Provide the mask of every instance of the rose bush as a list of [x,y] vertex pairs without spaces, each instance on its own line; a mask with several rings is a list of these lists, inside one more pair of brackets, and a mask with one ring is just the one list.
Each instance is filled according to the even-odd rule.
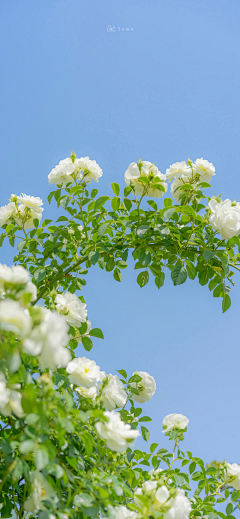
[[[137,404],[143,404],[155,396],[156,384],[151,374],[137,369],[129,378],[125,369],[119,369],[118,374],[107,374],[95,362],[84,355],[77,357],[75,351],[80,342],[82,353],[91,351],[95,339],[103,339],[103,332],[89,321],[85,298],[78,293],[86,283],[85,276],[94,265],[113,274],[113,279],[120,283],[130,250],[134,258],[138,284],[143,288],[153,274],[158,290],[163,286],[166,272],[170,271],[174,285],[181,285],[188,279],[198,279],[200,285],[208,285],[214,296],[222,298],[222,312],[228,310],[231,303],[229,295],[235,270],[240,270],[240,228],[239,203],[217,197],[207,199],[205,192],[215,172],[214,166],[205,159],[174,163],[163,175],[154,163],[143,161],[130,164],[125,173],[126,186],[122,197],[118,183],[112,183],[113,196],[99,196],[95,187],[89,192],[89,184],[99,181],[103,173],[99,165],[88,157],[77,158],[74,152],[49,173],[49,184],[56,184],[56,189],[48,195],[49,204],[54,199],[65,212],[55,223],[47,219],[42,222],[43,208],[41,198],[25,195],[12,195],[8,204],[0,208],[0,247],[6,238],[16,249],[12,267],[0,265],[0,486],[0,516],[4,518],[84,519],[88,518],[145,519],[232,518],[235,510],[240,509],[240,465],[214,462],[207,465],[189,451],[183,452],[181,443],[189,425],[189,418],[179,413],[168,414],[163,420],[163,432],[174,445],[170,451],[153,442],[147,452],[138,449],[137,438],[141,435],[147,443],[151,436],[145,424],[151,420]],[[166,197],[167,181],[172,182],[171,191],[177,203]],[[155,199],[163,198],[159,207]],[[147,199],[148,209],[141,202]]]

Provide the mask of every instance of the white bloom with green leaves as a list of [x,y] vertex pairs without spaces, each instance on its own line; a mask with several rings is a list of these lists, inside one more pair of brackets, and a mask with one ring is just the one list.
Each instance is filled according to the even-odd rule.
[[229,239],[240,234],[240,203],[233,204],[229,199],[218,203],[216,199],[211,199],[208,205],[211,211],[211,214],[209,218],[209,222],[213,228],[218,231],[223,239]]
[[10,267],[4,264],[0,264],[0,286],[6,288],[7,285],[25,285],[30,281],[30,277],[28,272],[23,266],[19,265],[14,266]]
[[226,463],[226,470],[227,468],[226,475],[226,479],[231,479],[231,481],[228,481],[228,485],[232,487],[236,490],[240,490],[240,465],[236,463],[230,464],[231,463]]
[[175,179],[183,177],[190,178],[192,174],[192,172],[191,167],[184,161],[180,161],[182,162],[177,162],[171,165],[166,171],[166,176],[169,182],[170,182]]
[[156,390],[156,383],[154,377],[152,377],[149,373],[141,371],[137,371],[131,376],[137,375],[141,377],[141,381],[137,382],[132,382],[131,385],[132,387],[137,389],[139,394],[138,395],[134,393],[132,394],[131,398],[135,401],[141,403],[151,400],[151,399],[154,394]]
[[95,400],[99,393],[99,386],[97,383],[96,385],[89,387],[89,388],[81,386],[82,387],[77,387],[76,386],[75,391],[83,397],[85,398],[89,398],[93,400]]
[[42,216],[43,208],[41,207],[43,204],[42,200],[38,197],[35,197],[28,195],[22,193],[22,195],[16,197],[17,201],[20,205],[16,208],[16,212],[14,214],[14,219],[19,226],[26,230],[30,229],[35,227],[34,220],[36,220],[40,223]]
[[4,206],[0,207],[0,227],[7,223],[11,223],[8,220],[14,215],[16,208],[16,207],[15,203],[11,202],[10,203]]
[[163,420],[163,426],[164,430],[162,432],[166,433],[167,432],[174,429],[175,430],[183,430],[187,428],[189,421],[189,419],[185,416],[181,414],[174,413],[166,416]]
[[32,325],[32,320],[27,309],[22,308],[22,307],[18,302],[11,299],[7,299],[0,301],[0,329],[18,334],[22,337],[26,337],[30,332]]
[[77,168],[77,164],[69,157],[68,158],[61,160],[58,165],[54,167],[51,171],[48,176],[49,182],[49,184],[57,184],[61,185],[64,189],[68,183],[72,183],[74,180],[73,174]]
[[212,181],[212,176],[215,175],[215,169],[214,165],[207,160],[204,160],[202,157],[201,159],[197,159],[192,165],[194,175],[199,175],[199,182],[204,182],[208,183]]
[[47,510],[43,502],[44,500],[52,502],[52,505],[56,499],[56,493],[41,472],[35,471],[30,474],[32,486],[32,491],[29,497],[24,504],[24,510],[30,513],[36,513],[40,510]]
[[127,400],[127,396],[122,382],[120,381],[118,376],[110,374],[106,377],[108,377],[108,383],[104,387],[102,392],[103,402],[104,407],[109,411],[114,410],[116,406],[121,407],[125,406]]
[[102,170],[95,160],[88,159],[90,158],[88,157],[83,157],[75,161],[77,165],[81,172],[81,176],[82,176],[84,181],[90,184],[91,184],[92,180],[96,181],[97,183],[103,174]]
[[135,439],[140,435],[139,431],[135,429],[131,429],[131,426],[122,421],[120,416],[118,412],[112,411],[106,411],[103,415],[107,418],[107,422],[96,422],[96,428],[98,433],[100,437],[106,441],[106,446],[111,450],[117,452],[125,452],[128,447],[131,447]]
[[189,500],[186,496],[184,490],[178,488],[177,492],[177,496],[174,498],[170,499],[168,504],[171,506],[169,510],[164,514],[164,519],[188,519],[191,511],[192,509],[191,504]]
[[87,320],[87,316],[86,303],[82,303],[76,295],[69,292],[64,293],[66,294],[58,294],[55,300],[56,308],[59,313],[63,314],[68,324],[72,326],[80,327],[82,323]]
[[[166,182],[166,176],[159,171],[155,165],[148,161],[141,162],[142,166],[140,169],[139,164],[134,162],[129,165],[124,175],[125,181],[127,186],[133,185],[137,196],[142,196],[142,195],[155,198],[159,198],[163,196],[164,192],[167,192],[168,186]],[[144,177],[152,181],[158,179],[165,191],[161,191],[157,189],[153,186],[149,187],[145,184],[139,183],[139,179]]]

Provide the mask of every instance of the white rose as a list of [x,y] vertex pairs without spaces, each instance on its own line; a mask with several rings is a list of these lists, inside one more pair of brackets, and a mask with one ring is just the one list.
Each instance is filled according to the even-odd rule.
[[[137,519],[138,515],[139,514],[135,512],[128,509],[126,506],[122,505],[115,507],[111,505],[109,505],[108,508],[108,518],[113,519]],[[105,519],[107,518],[102,518]]]
[[165,430],[161,431],[165,433],[173,429],[178,429],[182,430],[186,428],[188,426],[189,420],[185,415],[173,413],[166,416],[163,421],[163,425],[164,429]]
[[185,494],[184,490],[180,489],[179,488],[177,496],[169,501],[169,504],[171,504],[171,508],[164,514],[164,519],[188,519],[192,508],[189,500],[185,495]]
[[71,158],[67,158],[65,159],[60,161],[58,165],[54,168],[53,168],[48,176],[49,182],[49,184],[61,184],[63,188],[65,188],[67,184],[74,181],[74,179],[72,175],[75,171],[77,168],[76,161],[73,163]]
[[240,205],[238,202],[236,206],[232,206],[231,200],[227,199],[225,201],[218,203],[216,199],[211,199],[208,205],[211,210],[209,221],[213,228],[218,231],[223,239],[229,239],[234,236],[238,236],[240,232]]
[[86,304],[81,302],[76,295],[69,292],[64,293],[66,294],[58,294],[55,300],[56,308],[59,313],[63,314],[67,322],[72,326],[80,327],[82,323],[86,321],[87,315]]
[[15,203],[11,202],[10,203],[4,206],[0,207],[0,227],[5,224],[12,215],[14,215],[16,208]]
[[169,491],[166,486],[162,485],[164,486],[159,487],[156,492],[155,495],[155,499],[162,505],[167,501],[170,495]]
[[154,479],[154,476],[156,476],[161,472],[162,472],[163,469],[159,468],[157,469],[151,469],[148,473],[151,477],[151,479]]
[[188,164],[184,161],[180,161],[182,162],[177,162],[171,165],[166,171],[166,176],[169,182],[170,182],[174,179],[180,178],[180,177],[184,176],[188,178],[192,177],[192,172],[191,167],[187,165]]
[[33,219],[37,219],[40,222],[42,218],[43,207],[41,207],[43,204],[42,200],[38,197],[35,197],[28,195],[22,193],[22,195],[17,197],[17,199],[20,204],[14,215],[14,218],[17,224],[25,229],[30,229],[34,227]]
[[136,382],[131,383],[131,386],[137,389],[139,393],[139,395],[133,393],[132,397],[131,395],[132,400],[137,401],[135,402],[143,403],[150,400],[154,394],[156,390],[156,385],[155,380],[149,373],[140,371],[136,371],[132,376],[135,375],[139,375],[142,379],[141,381],[136,383]]
[[26,284],[30,281],[30,277],[28,272],[24,267],[20,265],[10,267],[6,266],[8,265],[0,264],[0,286],[4,287],[7,284],[17,285],[17,284],[21,285]]
[[69,341],[68,326],[63,316],[59,315],[57,312],[53,312],[43,307],[39,307],[42,318],[41,323],[37,326],[35,326],[30,335],[25,339],[23,344],[25,351],[32,355],[39,355],[39,361],[42,367],[54,369],[59,366],[64,367],[67,365],[71,358],[71,353],[66,347]]
[[183,185],[189,182],[189,178],[185,175],[182,175],[182,176],[175,178],[172,184],[171,185],[171,193],[172,195],[178,203],[180,195],[184,194],[184,191],[180,189]]
[[208,162],[208,161],[201,158],[202,159],[197,159],[193,165],[193,169],[194,173],[199,175],[199,181],[202,182],[207,182],[207,183],[211,182],[212,176],[215,175],[215,168],[212,163]]
[[96,386],[92,386],[88,388],[84,387],[76,387],[75,390],[82,396],[86,398],[91,398],[89,399],[95,400],[99,392],[99,389],[97,385]]
[[23,290],[17,294],[17,297],[22,297],[25,293],[30,294],[31,294],[31,298],[30,301],[32,302],[36,300],[37,298],[37,288],[35,284],[30,281],[28,281],[24,289],[25,290]]
[[66,370],[69,376],[70,383],[76,384],[77,386],[89,388],[96,385],[102,378],[99,366],[97,366],[95,361],[88,359],[85,356],[80,358],[75,358],[67,364]]
[[117,375],[112,376],[114,375],[108,374],[109,379],[108,383],[104,388],[102,393],[103,399],[103,404],[105,408],[109,411],[110,411],[116,408],[116,406],[121,407],[122,407],[126,404],[127,400],[127,396],[122,383],[119,379]]
[[232,487],[236,490],[240,490],[240,465],[239,465],[236,463],[231,464],[227,463],[226,464],[227,470],[226,475],[226,479],[234,477],[233,481],[229,482],[228,481],[228,485]]
[[35,472],[30,473],[30,477],[32,485],[32,491],[29,498],[25,501],[24,505],[24,509],[28,512],[35,513],[39,510],[44,510],[46,509],[43,503],[44,500],[49,501],[56,501],[56,494],[51,486],[41,473],[37,471],[33,471]]
[[106,440],[106,446],[111,450],[117,452],[126,452],[127,448],[131,446],[133,442],[140,434],[138,430],[131,429],[131,427],[129,424],[125,424],[121,419],[119,414],[114,411],[105,411],[104,414],[108,420],[107,422],[96,422],[96,428],[98,433],[100,437]]
[[82,172],[82,174],[84,181],[90,184],[91,184],[92,180],[96,182],[98,182],[100,177],[103,175],[102,169],[100,167],[96,162],[95,160],[90,160],[89,157],[83,157],[75,161]]
[[0,412],[5,416],[11,415],[12,411],[19,417],[22,417],[24,414],[21,404],[21,400],[22,396],[19,392],[14,389],[15,385],[9,388],[8,389],[6,380],[4,374],[0,371]]
[[32,321],[28,311],[22,308],[18,302],[11,299],[7,299],[0,302],[0,328],[3,330],[12,332],[18,334],[22,337],[24,337],[31,331]]
[[[160,172],[156,166],[151,164],[149,161],[143,161],[142,163],[143,165],[141,169],[141,174],[138,165],[134,162],[130,164],[124,175],[125,181],[127,186],[133,184],[135,188],[135,192],[137,196],[142,196],[143,192],[144,192],[145,186],[140,183],[138,179],[142,177],[149,177],[150,173],[154,178],[158,177],[162,181],[162,185],[164,188],[166,193],[168,186],[166,182],[166,176]],[[153,188],[149,188],[145,194],[145,195],[150,197],[159,198],[164,194],[163,192]]]

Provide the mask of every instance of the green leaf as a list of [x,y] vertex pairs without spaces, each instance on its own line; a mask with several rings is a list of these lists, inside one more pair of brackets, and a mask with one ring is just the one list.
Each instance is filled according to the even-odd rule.
[[188,277],[193,280],[195,279],[197,272],[195,266],[188,260],[186,260],[186,266]]
[[110,257],[107,262],[106,267],[106,271],[109,272],[113,270],[115,265],[115,262],[114,257]]
[[230,515],[232,512],[233,511],[233,507],[232,503],[228,503],[228,505],[226,507],[226,511],[227,515]]
[[145,234],[148,230],[149,229],[149,225],[141,225],[137,230],[137,235],[141,238],[143,238]]
[[149,206],[151,207],[155,210],[153,211],[157,211],[158,210],[158,206],[157,206],[156,202],[155,202],[151,200],[146,202],[150,205]]
[[176,266],[175,266],[171,273],[171,276],[174,283],[174,285],[178,285],[182,284],[186,281],[187,277],[187,271],[185,267],[183,266],[178,265]]
[[19,446],[19,451],[22,455],[23,454],[34,451],[36,448],[36,441],[34,440],[29,439],[22,442]]
[[120,198],[113,198],[111,201],[111,206],[114,212],[118,211],[120,206]]
[[90,252],[88,256],[89,260],[91,263],[91,264],[95,265],[97,262],[100,256],[98,251],[94,251]]
[[98,198],[95,203],[95,210],[101,208],[106,202],[107,201],[110,199],[108,196],[103,196],[99,198]]
[[141,426],[141,430],[143,439],[144,439],[147,443],[150,437],[150,433],[147,428],[146,428],[143,426]]
[[20,253],[21,253],[23,249],[26,244],[26,240],[21,241],[19,244],[18,242],[17,248]]
[[50,205],[53,196],[54,196],[55,191],[54,191],[50,192],[50,193],[47,198],[47,199]]
[[40,269],[36,271],[35,270],[34,277],[35,281],[38,283],[43,280],[46,274],[46,273],[45,269]]
[[127,186],[126,188],[125,186],[124,193],[125,198],[126,197],[130,194],[132,190],[132,186]]
[[65,210],[70,200],[70,197],[66,196],[64,196],[60,201],[61,208],[62,206]]
[[164,205],[167,209],[168,208],[172,206],[172,202],[173,202],[171,198],[164,198]]
[[98,230],[98,234],[100,237],[103,236],[109,225],[109,222],[108,222],[101,224]]
[[222,303],[222,311],[223,313],[229,309],[231,305],[231,300],[229,295],[225,293],[224,292]]
[[35,453],[34,461],[37,470],[41,470],[48,464],[49,460],[48,452],[45,450],[41,448],[38,448]]
[[124,198],[124,199],[123,201],[125,206],[128,211],[130,211],[132,207],[132,203],[131,200]]
[[138,259],[140,263],[144,266],[146,266],[150,264],[151,260],[151,255],[148,251],[142,250],[141,250],[138,256]]
[[98,189],[93,189],[91,192],[91,198],[95,198],[95,197],[98,193]]
[[213,291],[213,295],[214,297],[218,297],[222,296],[223,292],[223,283],[220,283],[220,285],[219,283]]
[[147,416],[144,416],[140,418],[139,421],[140,422],[150,422],[153,420],[151,418]]
[[33,223],[35,227],[36,228],[37,228],[39,224],[39,220],[35,218],[34,220],[33,218]]
[[207,251],[206,249],[203,253],[203,257],[207,263],[214,257],[215,253],[215,251],[212,251],[207,249]]
[[137,374],[135,374],[129,378],[128,383],[132,383],[136,382],[137,383],[141,381],[142,379],[143,378],[139,375]]
[[122,280],[122,276],[121,272],[119,268],[115,268],[114,271],[113,275],[115,280],[119,282],[123,281]]
[[137,277],[137,282],[141,288],[145,286],[148,283],[149,279],[149,275],[148,271],[144,271],[140,273]]
[[93,344],[92,340],[88,337],[83,336],[81,340],[85,350],[90,351],[92,349],[93,345]]
[[127,372],[123,369],[121,370],[117,370],[120,375],[125,378],[127,378]]
[[6,236],[6,234],[2,233],[0,236],[0,247],[1,247]]
[[113,191],[116,196],[119,196],[120,192],[120,186],[116,183],[111,183],[111,186]]
[[10,238],[9,236],[9,244],[13,247],[14,247],[15,241],[15,236],[11,236]]
[[66,221],[68,221],[68,218],[65,216],[60,216],[57,220],[57,222]]
[[172,217],[176,210],[176,208],[170,208],[166,210],[163,215],[167,222],[168,221],[172,218]]
[[158,289],[159,289],[164,285],[165,277],[165,273],[162,272],[159,276],[155,277],[155,283]]
[[150,451],[152,454],[157,447],[159,445],[156,443],[152,443],[154,444],[151,444],[150,449]]
[[102,339],[104,339],[104,336],[102,330],[98,328],[94,328],[90,330],[89,335],[92,336]]
[[175,480],[177,485],[179,486],[183,486],[185,484],[185,480],[183,476],[175,475],[174,474],[174,478]]

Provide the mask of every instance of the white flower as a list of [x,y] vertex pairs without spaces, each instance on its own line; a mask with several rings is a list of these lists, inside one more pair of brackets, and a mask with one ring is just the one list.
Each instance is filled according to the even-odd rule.
[[140,507],[144,505],[143,504],[141,500],[139,500],[137,496],[145,494],[149,494],[153,497],[155,496],[155,492],[157,488],[157,481],[149,480],[143,483],[142,487],[137,488],[134,493],[134,501],[136,505]]
[[156,390],[156,385],[155,380],[149,373],[140,371],[136,371],[132,376],[134,375],[138,375],[143,379],[139,382],[135,382],[131,383],[131,386],[137,389],[139,393],[139,395],[133,393],[132,397],[131,395],[132,400],[137,401],[135,402],[143,403],[150,400],[154,394]]
[[[115,507],[111,505],[109,505],[108,508],[108,517],[111,519],[137,519],[138,515],[139,514],[135,512],[128,509],[126,506],[122,505]],[[107,518],[102,518],[105,519]]]
[[164,485],[160,487],[159,487],[156,492],[155,494],[155,498],[161,505],[165,503],[168,499],[170,495],[169,491],[165,485]]
[[171,504],[171,508],[164,514],[164,519],[188,519],[192,508],[189,500],[185,495],[185,494],[184,490],[180,489],[178,489],[178,493],[176,497],[170,500],[168,504]]
[[178,429],[182,430],[186,428],[188,426],[189,420],[185,415],[173,413],[166,416],[163,421],[163,425],[164,429],[165,430],[161,431],[165,433],[173,429]]
[[51,486],[41,473],[37,471],[35,471],[30,474],[32,485],[32,491],[29,498],[25,501],[24,505],[24,509],[28,512],[36,513],[39,510],[44,510],[46,509],[43,503],[44,500],[51,501],[56,501],[56,494]]
[[28,310],[22,308],[18,302],[11,299],[7,299],[0,302],[0,329],[13,332],[20,335],[22,337],[24,337],[31,331],[32,321],[30,316]]
[[151,469],[148,473],[151,477],[151,479],[154,479],[154,476],[156,476],[161,472],[162,472],[163,469],[159,468],[157,469]]
[[202,182],[207,182],[207,183],[211,182],[212,176],[215,175],[215,168],[212,163],[208,162],[208,161],[201,158],[202,159],[197,159],[193,165],[193,169],[194,173],[199,175],[199,181]]
[[86,398],[91,398],[89,399],[95,400],[99,392],[99,389],[97,385],[87,388],[85,387],[76,387],[75,390],[82,396]]
[[74,177],[72,176],[75,171],[77,168],[76,160],[73,164],[71,157],[70,159],[69,156],[67,159],[61,160],[57,166],[51,170],[50,174],[48,175],[49,183],[52,184],[56,183],[57,184],[61,184],[63,188],[65,188],[67,184],[74,181]]
[[238,463],[229,464],[231,463],[226,463],[227,470],[226,474],[226,478],[232,478],[234,477],[233,481],[229,482],[228,481],[228,485],[232,487],[236,490],[240,490],[240,465],[236,464]]
[[237,203],[236,206],[232,206],[231,200],[227,199],[225,201],[218,203],[216,199],[211,199],[208,205],[211,210],[209,221],[213,228],[218,231],[223,239],[229,239],[234,236],[238,236],[240,232],[240,203]]
[[64,293],[66,294],[58,294],[55,300],[56,308],[59,313],[63,314],[66,320],[71,326],[75,326],[77,327],[81,326],[81,323],[85,322],[87,318],[86,304],[81,302],[77,296],[69,292]]
[[102,378],[102,374],[101,374],[99,366],[97,366],[95,361],[88,359],[85,356],[80,358],[75,358],[67,364],[66,370],[69,375],[69,379],[70,383],[76,384],[78,386],[82,387],[89,388],[96,385]]
[[171,193],[173,197],[174,197],[176,201],[180,201],[179,200],[180,195],[184,194],[184,191],[180,189],[183,185],[189,182],[189,177],[185,176],[187,175],[182,175],[182,176],[175,178],[172,184],[171,185]]
[[185,161],[180,161],[182,162],[177,162],[171,165],[166,171],[166,176],[169,182],[170,182],[174,179],[179,178],[183,176],[190,178],[192,174],[191,166],[190,168]]
[[6,266],[8,265],[0,264],[0,286],[4,287],[6,284],[17,285],[24,285],[30,281],[30,277],[28,272],[24,267],[20,265],[10,267]]
[[31,298],[30,301],[32,302],[36,300],[37,298],[37,288],[35,284],[30,281],[28,281],[24,289],[25,290],[23,290],[17,294],[17,297],[22,297],[25,293],[30,294],[31,294]]
[[19,417],[22,417],[24,414],[21,404],[21,400],[22,396],[19,392],[14,389],[15,386],[20,387],[16,385],[9,388],[8,389],[7,384],[4,374],[0,371],[0,412],[5,416],[11,415],[12,411]]
[[83,230],[83,226],[82,225],[78,225],[80,226],[77,226],[77,229],[81,232]]
[[66,347],[69,341],[68,326],[64,318],[56,312],[53,312],[43,307],[39,307],[42,319],[40,324],[34,328],[29,336],[25,339],[23,344],[25,351],[32,355],[39,355],[39,361],[42,367],[54,369],[57,367],[65,367],[71,359],[71,353]]
[[106,446],[111,450],[117,452],[123,452],[127,450],[128,446],[130,447],[135,439],[140,435],[139,431],[135,429],[131,429],[131,426],[129,424],[125,424],[121,419],[119,414],[114,411],[105,411],[104,414],[108,420],[107,422],[96,422],[96,428],[98,433],[100,437],[106,440]]
[[122,383],[119,379],[117,375],[112,376],[114,375],[108,374],[108,384],[104,388],[102,393],[103,399],[103,405],[109,412],[117,407],[115,406],[122,407],[126,404],[127,400],[127,396]]
[[0,207],[0,227],[6,223],[7,223],[8,219],[15,213],[16,208],[15,203],[11,202],[10,203],[4,206]]
[[82,174],[84,181],[90,184],[93,179],[96,182],[98,182],[103,173],[102,170],[95,160],[90,160],[89,157],[83,157],[75,161],[82,172]]
[[33,219],[37,219],[40,222],[42,218],[43,207],[41,207],[43,204],[42,200],[38,197],[35,197],[28,195],[22,193],[22,195],[17,197],[17,199],[20,204],[14,215],[14,218],[17,224],[25,229],[30,229],[34,227]]
[[[152,164],[148,161],[143,161],[142,164],[141,173],[138,165],[134,162],[130,164],[124,175],[125,181],[127,186],[133,184],[135,188],[136,195],[141,196],[147,187],[139,182],[139,178],[144,177],[150,178],[151,181],[155,178],[159,178],[159,181],[163,181],[162,185],[164,188],[166,193],[168,186],[166,182],[166,176],[160,172],[156,166]],[[159,198],[163,196],[164,192],[157,189],[152,188],[149,187],[144,195],[150,197]]]

